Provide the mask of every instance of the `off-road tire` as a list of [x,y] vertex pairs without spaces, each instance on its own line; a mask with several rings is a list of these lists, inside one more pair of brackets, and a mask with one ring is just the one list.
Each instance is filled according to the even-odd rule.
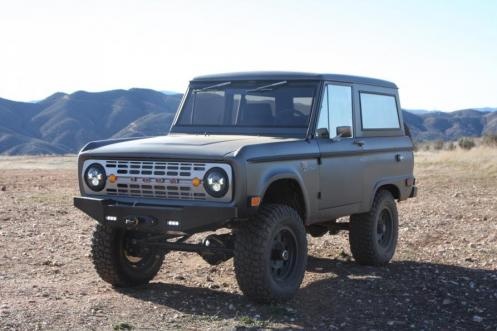
[[126,230],[115,228],[108,226],[97,224],[93,234],[91,251],[94,266],[99,276],[105,281],[116,287],[129,287],[147,284],[159,271],[162,265],[165,254],[159,251],[155,251],[146,256],[142,266],[131,263],[124,254],[123,241],[126,235]]
[[[285,301],[293,297],[299,288],[303,279],[307,262],[307,243],[306,232],[301,218],[297,212],[289,206],[277,204],[262,205],[255,217],[236,230],[234,248],[234,263],[237,282],[243,293],[250,299],[256,302],[265,303]],[[288,250],[284,243],[281,250],[281,263],[275,260],[275,247],[278,243],[278,237],[283,242],[288,243]],[[289,252],[285,261],[283,251]],[[281,277],[277,275],[281,270],[285,271]],[[281,269],[275,268],[275,264],[280,265]],[[285,270],[284,262],[288,263]]]
[[[369,212],[361,214],[355,214],[350,217],[350,226],[349,239],[351,252],[355,260],[360,264],[365,265],[378,266],[387,264],[392,258],[396,249],[398,234],[398,215],[396,203],[391,193],[385,190],[380,190],[375,196],[372,208]],[[390,234],[388,239],[383,243],[379,228],[383,213],[388,213],[391,220]]]

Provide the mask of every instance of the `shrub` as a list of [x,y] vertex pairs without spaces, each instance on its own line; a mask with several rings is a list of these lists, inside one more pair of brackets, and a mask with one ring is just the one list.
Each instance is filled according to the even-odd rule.
[[460,138],[458,142],[459,147],[463,149],[468,150],[473,149],[471,148],[475,147],[475,143],[473,139],[469,138]]
[[488,134],[483,136],[482,143],[483,145],[493,147],[497,147],[497,135],[492,135]]
[[450,141],[452,142],[450,142],[446,145],[446,149],[449,151],[452,151],[456,149],[456,144],[455,146],[454,142]]
[[433,146],[434,151],[435,150],[442,150],[444,146],[444,142],[441,140],[436,140]]

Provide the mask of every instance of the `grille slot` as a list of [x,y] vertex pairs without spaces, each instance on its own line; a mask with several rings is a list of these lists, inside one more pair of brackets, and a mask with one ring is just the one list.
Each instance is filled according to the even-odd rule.
[[212,197],[206,193],[202,185],[194,187],[191,180],[196,177],[201,179],[205,176],[206,171],[215,166],[221,166],[230,174],[229,177],[231,182],[231,168],[226,164],[178,162],[150,161],[103,160],[98,162],[102,164],[106,169],[107,175],[114,174],[117,176],[117,181],[113,183],[108,182],[106,188],[100,193],[106,195],[179,200],[198,200],[229,201],[231,198],[231,192],[221,199]]

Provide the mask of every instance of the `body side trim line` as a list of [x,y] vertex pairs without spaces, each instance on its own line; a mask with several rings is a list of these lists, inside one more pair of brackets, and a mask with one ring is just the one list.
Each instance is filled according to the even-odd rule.
[[372,154],[381,153],[400,152],[409,151],[413,151],[413,147],[401,147],[399,148],[384,148],[372,149],[368,150],[366,149],[351,151],[326,152],[321,154],[321,157],[336,157],[354,155]]
[[288,161],[295,160],[314,159],[319,158],[321,154],[319,153],[312,153],[308,154],[296,154],[282,155],[270,156],[256,157],[247,159],[247,162],[254,163],[259,163],[277,161]]
[[269,156],[250,158],[246,162],[257,163],[293,160],[298,160],[319,158],[328,157],[336,157],[353,155],[357,155],[379,153],[400,152],[409,151],[413,151],[413,147],[402,147],[400,148],[381,148],[377,149],[365,150],[328,152],[326,153],[299,154],[285,155]]

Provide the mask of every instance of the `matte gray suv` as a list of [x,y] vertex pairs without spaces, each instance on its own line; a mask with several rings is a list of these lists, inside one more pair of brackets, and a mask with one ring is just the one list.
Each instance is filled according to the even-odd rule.
[[[244,294],[257,302],[273,302],[291,298],[300,287],[307,263],[307,233],[315,237],[349,230],[350,247],[356,262],[366,265],[384,265],[394,256],[398,232],[398,215],[395,200],[402,201],[417,194],[413,173],[413,145],[403,121],[396,84],[382,80],[342,75],[281,72],[254,72],[201,76],[191,81],[168,135],[154,138],[98,141],[87,144],[79,154],[79,181],[81,196],[74,199],[74,205],[97,221],[92,244],[93,263],[100,277],[115,286],[133,286],[147,283],[158,273],[166,253],[173,251],[198,252],[209,264],[218,264],[233,257],[237,281]],[[191,242],[192,233],[228,229],[207,235],[202,241]],[[349,221],[343,221],[343,216],[350,216]]]

